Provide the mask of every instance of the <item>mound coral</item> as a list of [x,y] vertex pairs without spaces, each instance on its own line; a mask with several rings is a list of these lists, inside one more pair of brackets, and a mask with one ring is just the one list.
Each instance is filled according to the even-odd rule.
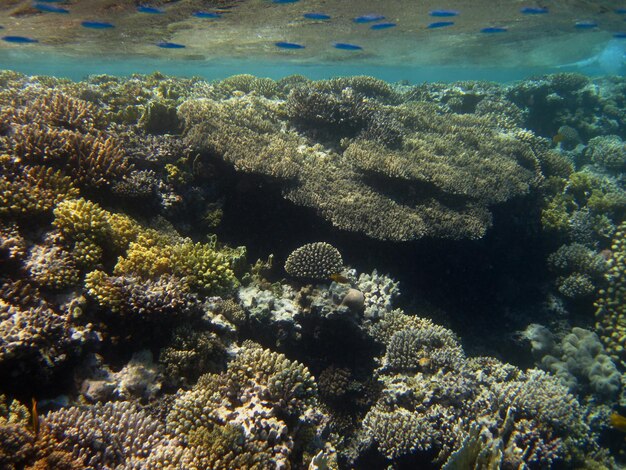
[[341,272],[343,268],[343,261],[340,252],[333,246],[325,242],[317,242],[303,245],[292,252],[288,257],[285,264],[285,270],[289,275],[300,278],[321,280],[328,279],[334,274]]

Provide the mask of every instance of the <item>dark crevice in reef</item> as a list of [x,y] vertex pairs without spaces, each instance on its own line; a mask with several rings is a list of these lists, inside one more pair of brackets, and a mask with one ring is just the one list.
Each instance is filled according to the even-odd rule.
[[379,174],[371,172],[365,172],[363,181],[366,185],[371,187],[375,192],[382,194],[399,204],[410,206],[414,206],[428,203],[428,201],[436,200],[444,206],[457,211],[462,211],[467,205],[469,198],[464,195],[456,195],[446,192],[439,188],[434,184],[427,181],[410,180],[405,180],[398,178],[392,178]]

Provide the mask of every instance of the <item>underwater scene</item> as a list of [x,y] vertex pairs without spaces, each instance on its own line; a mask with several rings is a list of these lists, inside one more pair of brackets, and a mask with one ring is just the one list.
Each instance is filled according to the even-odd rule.
[[0,470],[261,470],[416,469],[626,469],[626,3],[619,1],[551,0],[152,0],[0,0]]

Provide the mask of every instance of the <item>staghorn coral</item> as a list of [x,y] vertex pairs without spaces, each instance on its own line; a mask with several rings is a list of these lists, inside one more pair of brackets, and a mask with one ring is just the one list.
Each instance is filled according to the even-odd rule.
[[333,246],[325,242],[316,242],[303,245],[292,252],[288,257],[285,263],[285,270],[289,275],[300,278],[317,279],[328,279],[332,275],[341,272],[343,268],[343,261],[340,252]]

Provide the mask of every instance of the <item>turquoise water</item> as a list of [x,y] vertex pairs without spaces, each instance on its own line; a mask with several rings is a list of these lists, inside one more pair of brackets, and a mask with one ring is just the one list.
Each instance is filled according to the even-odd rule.
[[128,0],[3,1],[0,8],[0,470],[43,469],[487,469],[624,468],[626,413],[626,4],[613,1],[558,0],[533,3],[514,1],[354,1],[184,0],[143,4]]

